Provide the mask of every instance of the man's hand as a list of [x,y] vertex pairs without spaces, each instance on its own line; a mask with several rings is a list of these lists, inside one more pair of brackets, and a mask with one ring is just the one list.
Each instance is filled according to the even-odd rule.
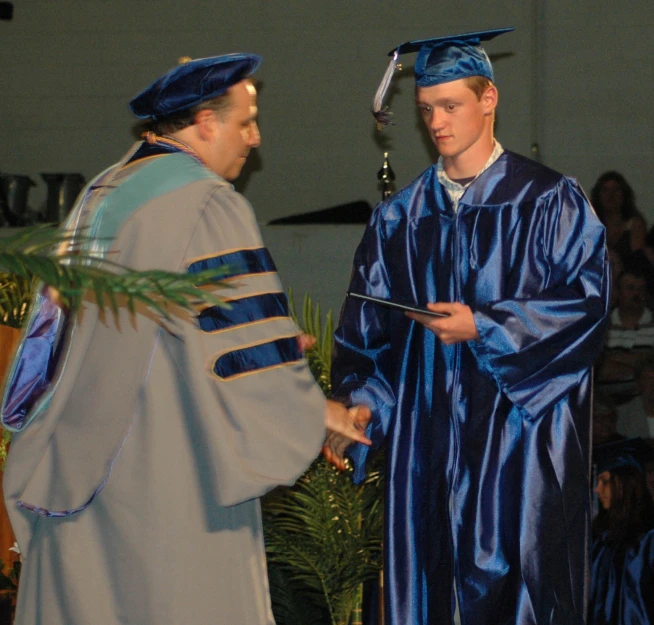
[[410,318],[420,323],[430,330],[446,345],[472,340],[479,338],[472,311],[469,306],[458,303],[428,303],[427,308],[435,312],[446,313],[449,317],[435,317],[428,315],[410,312],[404,313]]
[[317,340],[315,336],[306,333],[302,333],[297,336],[298,346],[301,353],[304,354],[306,350],[310,349],[316,344]]
[[345,469],[344,453],[348,446],[354,442],[370,445],[371,441],[365,436],[364,432],[371,417],[370,409],[366,406],[358,405],[348,409],[337,401],[327,400],[326,425],[328,429],[328,435],[323,447],[323,453],[327,461],[341,470]]

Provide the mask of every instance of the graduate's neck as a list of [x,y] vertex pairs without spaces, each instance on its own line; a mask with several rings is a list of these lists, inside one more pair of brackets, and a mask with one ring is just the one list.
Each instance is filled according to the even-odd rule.
[[443,167],[448,177],[453,180],[467,179],[476,177],[486,164],[492,153],[494,148],[494,139],[491,133],[482,137],[475,143],[465,150],[455,155],[443,157]]

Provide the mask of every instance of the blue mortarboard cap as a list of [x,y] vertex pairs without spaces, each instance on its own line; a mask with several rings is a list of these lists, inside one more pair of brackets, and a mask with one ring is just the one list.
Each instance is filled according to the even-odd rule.
[[416,84],[423,87],[436,85],[472,76],[483,76],[493,81],[493,70],[488,56],[480,44],[497,36],[514,30],[513,27],[460,34],[436,38],[411,41],[402,44],[393,49],[389,54],[392,58],[387,70],[373,101],[373,112],[380,126],[390,123],[389,114],[383,107],[383,100],[392,79],[397,63],[398,56],[405,53],[418,52],[414,68]]
[[229,88],[254,73],[261,63],[261,57],[253,54],[236,53],[187,61],[169,71],[130,101],[130,109],[139,118],[144,119],[148,118],[161,119],[188,109],[196,105],[224,94]]
[[599,474],[605,471],[611,471],[623,467],[633,467],[644,473],[646,463],[654,461],[654,448],[641,438],[636,436],[636,438],[626,439],[614,442],[598,445],[593,448],[593,462],[596,468],[596,473]]

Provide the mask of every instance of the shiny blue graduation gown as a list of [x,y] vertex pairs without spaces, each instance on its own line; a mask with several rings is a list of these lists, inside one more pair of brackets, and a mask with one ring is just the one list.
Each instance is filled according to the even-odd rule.
[[[421,304],[428,302],[462,302],[472,308],[480,340],[448,346],[400,312],[348,297],[334,338],[333,396],[349,402],[371,406],[374,416],[367,431],[377,446],[386,441],[385,613],[387,625],[451,624],[455,587],[463,624],[529,623],[574,625],[585,622],[589,537],[589,459],[591,368],[602,346],[609,301],[604,229],[576,182],[517,154],[506,152],[467,188],[455,213],[433,165],[410,185],[376,208],[356,253],[349,290]],[[357,480],[363,479],[368,449],[358,444],[350,448]]]
[[654,624],[654,530],[651,530],[640,538],[635,545],[618,545],[610,543],[605,536],[598,537],[593,543],[591,554],[591,583],[588,625],[647,625]]

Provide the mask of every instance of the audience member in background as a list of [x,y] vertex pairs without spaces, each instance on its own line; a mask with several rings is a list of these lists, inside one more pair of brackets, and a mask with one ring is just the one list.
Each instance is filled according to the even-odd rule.
[[651,444],[654,444],[654,350],[644,359],[638,381],[642,396],[642,405],[647,425],[647,430],[642,431]]
[[597,445],[622,440],[626,437],[617,432],[617,424],[618,414],[614,406],[609,403],[603,402],[601,397],[596,397],[593,403],[592,422],[592,439],[593,445]]
[[645,239],[645,243],[643,247],[635,251],[628,259],[628,264],[638,266],[644,277],[646,282],[647,292],[647,305],[650,310],[654,310],[654,227],[649,229]]
[[644,410],[641,384],[644,364],[654,356],[654,326],[652,312],[646,308],[646,292],[645,279],[637,267],[628,266],[617,279],[617,304],[612,313],[604,349],[596,365],[596,395],[610,405],[616,406],[618,414],[617,431],[626,436],[639,436],[649,438],[648,420]]
[[654,622],[654,504],[647,488],[644,465],[654,457],[654,450],[639,438],[600,446],[594,449],[597,478],[596,492],[599,500],[600,510],[593,523],[593,540],[591,554],[591,588],[589,602],[588,625],[646,625]]
[[600,219],[606,228],[607,236],[607,246],[610,251],[615,251],[624,260],[644,245],[647,230],[645,220],[636,208],[633,190],[624,177],[616,171],[609,171],[604,173],[599,177],[591,191],[591,202]]
[[611,286],[611,301],[610,303],[612,311],[617,306],[618,294],[618,279],[623,270],[623,264],[622,259],[618,253],[614,250],[608,250],[608,257],[610,266]]

